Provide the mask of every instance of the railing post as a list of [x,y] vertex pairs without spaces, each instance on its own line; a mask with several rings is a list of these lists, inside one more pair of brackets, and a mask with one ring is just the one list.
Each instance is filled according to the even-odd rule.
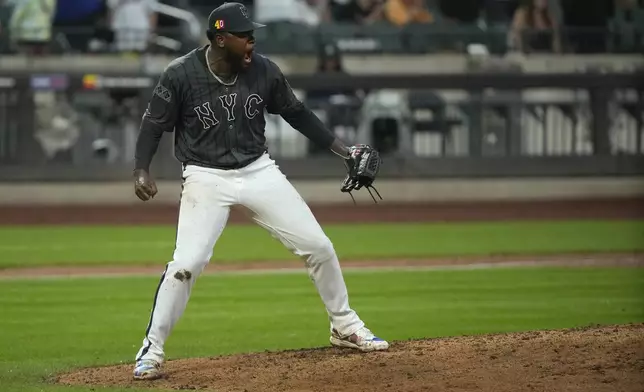
[[636,92],[637,96],[637,100],[636,107],[637,107],[636,114],[636,138],[637,148],[636,150],[638,154],[644,154],[644,147],[642,144],[642,132],[644,132],[644,89],[638,89]]
[[611,90],[604,88],[594,88],[589,91],[590,97],[590,103],[592,115],[592,125],[591,130],[592,134],[593,152],[594,155],[611,155],[610,130],[609,103],[611,95]]
[[29,81],[25,78],[17,85],[18,99],[16,110],[16,115],[19,120],[20,128],[17,141],[18,155],[17,160],[20,164],[31,165],[39,163],[42,156],[42,152],[39,144],[35,137],[36,128],[35,125],[35,114],[34,94],[29,85]]
[[509,106],[508,127],[507,132],[508,142],[506,151],[509,156],[519,156],[522,154],[523,136],[521,125],[521,118],[523,106],[521,91],[517,91],[517,100],[510,103]]
[[473,157],[482,157],[482,144],[483,126],[482,122],[483,110],[483,90],[471,90],[469,96],[469,110],[470,114],[469,121],[469,130],[468,141],[469,147],[468,156]]

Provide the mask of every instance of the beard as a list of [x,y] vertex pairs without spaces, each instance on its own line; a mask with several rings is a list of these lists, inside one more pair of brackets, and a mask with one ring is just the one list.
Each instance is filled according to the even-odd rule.
[[229,49],[226,49],[225,54],[226,62],[231,66],[231,71],[236,72],[243,70],[243,66],[245,53],[239,54],[234,52]]

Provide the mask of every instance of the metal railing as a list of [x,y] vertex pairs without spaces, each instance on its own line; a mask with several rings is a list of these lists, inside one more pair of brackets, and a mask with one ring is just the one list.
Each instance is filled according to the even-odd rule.
[[[531,74],[474,72],[469,74],[435,75],[398,75],[342,76],[334,75],[290,75],[290,83],[336,135],[350,143],[360,142],[375,145],[385,156],[384,176],[396,177],[590,175],[644,174],[644,77],[642,73]],[[105,180],[123,178],[131,169],[140,118],[156,80],[154,75],[79,75],[75,74],[17,75],[0,75],[0,180]],[[278,116],[268,115],[266,129],[269,151],[290,176],[323,177],[335,174],[332,154],[313,145]],[[173,140],[165,135],[152,170],[161,178],[176,177],[178,165],[173,156]],[[351,94],[309,97],[319,89],[367,90],[366,97]]]
[[[200,20],[192,12],[165,4],[156,1],[154,8],[157,13],[183,21],[186,25],[189,32],[189,38],[197,42],[203,35],[205,30]],[[179,51],[182,47],[181,42],[170,34],[166,34],[162,35],[157,33],[152,38],[157,45],[166,47],[175,51]]]

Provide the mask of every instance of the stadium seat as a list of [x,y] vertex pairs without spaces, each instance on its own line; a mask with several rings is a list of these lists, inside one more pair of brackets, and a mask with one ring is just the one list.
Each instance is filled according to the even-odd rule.
[[305,25],[292,23],[290,26],[291,35],[289,44],[293,47],[298,54],[317,54],[318,47],[317,38],[315,34],[315,29]]
[[338,48],[344,52],[361,53],[386,52],[396,52],[401,50],[400,35],[396,33],[398,29],[388,25],[361,26],[356,24],[338,23],[332,23],[330,24],[323,24],[318,27],[318,36],[321,44],[334,43]]
[[636,31],[635,27],[629,17],[622,12],[616,12],[615,17],[610,20],[608,25],[609,31],[609,37],[607,38],[610,51],[619,53],[632,52],[636,45],[636,39],[635,35]]
[[403,45],[408,53],[421,54],[437,52],[441,47],[439,40],[442,32],[445,30],[436,24],[409,24],[404,27],[402,35]]
[[507,53],[508,49],[508,32],[511,26],[498,24],[493,26],[489,26],[485,29],[484,36],[485,34],[484,43],[490,53],[495,54],[503,54]]
[[[0,26],[8,26],[11,16],[11,9],[8,5],[0,4]],[[4,33],[0,35],[0,53],[8,53],[10,48],[9,41],[9,35],[7,34],[8,30],[6,27],[1,27],[4,29]]]
[[412,136],[409,122],[410,112],[405,94],[391,90],[379,90],[368,94],[361,109],[361,119],[357,134],[357,139],[364,143],[374,145],[383,155],[408,154],[413,153]]
[[[357,143],[356,134],[359,124],[359,115],[362,105],[362,99],[356,96],[342,94],[342,95],[333,97],[321,98],[316,97],[312,98],[307,97],[306,102],[308,107],[318,115],[323,122],[335,135],[343,140],[347,143],[353,144]],[[308,151],[310,155],[328,153],[328,149],[322,148],[318,145],[314,143],[309,143]]]
[[323,23],[317,27],[317,32],[322,43],[334,43],[340,40],[345,39],[350,39],[359,36],[360,26],[355,24],[343,23]]
[[258,51],[269,54],[289,54],[293,53],[300,54],[315,54],[317,49],[317,43],[315,34],[315,30],[305,25],[286,21],[284,22],[275,22],[267,23],[265,28],[256,30],[255,35],[257,47]]
[[402,29],[398,27],[385,22],[375,23],[362,26],[359,32],[359,37],[368,37],[374,39],[378,44],[376,51],[382,53],[400,53],[405,52],[402,40]]
[[[446,103],[442,97],[434,91],[428,90],[410,90],[407,97],[408,104],[411,114],[411,131],[413,135],[415,153],[419,155],[428,155],[436,151],[441,155],[446,155],[447,151],[447,143],[449,142],[452,131],[452,127],[461,123],[461,120],[449,119],[446,112]],[[434,138],[424,138],[428,141],[423,146],[419,145],[417,136],[422,133],[428,136],[434,135]],[[436,136],[440,141],[440,146],[437,148],[428,145]]]
[[644,9],[635,8],[633,9],[616,9],[614,17],[609,22],[609,28],[610,34],[609,43],[611,52],[626,53],[642,53],[644,50]]
[[633,22],[635,29],[635,53],[644,53],[644,9],[640,8],[633,11]]
[[476,43],[481,44],[486,44],[487,39],[486,32],[481,28],[475,25],[459,25],[457,26],[450,26],[449,33],[445,37],[448,48],[459,51],[464,51],[468,44]]

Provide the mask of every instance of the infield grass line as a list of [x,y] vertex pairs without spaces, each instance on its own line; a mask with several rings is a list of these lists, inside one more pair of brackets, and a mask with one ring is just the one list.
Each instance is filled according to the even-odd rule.
[[[568,263],[564,261],[557,262],[547,261],[510,261],[498,263],[482,263],[474,262],[470,264],[413,266],[384,266],[354,266],[342,267],[343,272],[377,273],[402,271],[407,272],[475,270],[496,269],[533,268],[537,269],[547,267],[576,268],[623,268],[642,269],[642,263],[639,261],[635,263],[616,266],[609,261],[603,261],[577,262],[573,260]],[[5,280],[60,280],[81,278],[86,279],[119,279],[131,277],[142,277],[159,276],[164,270],[163,265],[148,271],[118,272],[94,273],[89,270],[85,272],[69,274],[62,273],[48,273],[41,275],[20,274],[16,275],[0,275],[0,281]],[[306,268],[303,264],[301,268],[275,268],[239,270],[205,271],[199,276],[234,276],[275,275],[308,275]]]
[[[392,259],[531,254],[540,255],[567,253],[606,253],[644,251],[644,221],[571,221],[541,222],[502,222],[327,225],[323,227],[336,249],[341,260]],[[176,228],[172,226],[85,227],[81,226],[0,226],[0,268],[45,266],[158,264],[168,262],[173,252]],[[274,239],[263,229],[253,225],[245,226],[231,225],[225,229],[214,250],[213,263],[241,264],[251,262],[297,259],[278,241]]]

